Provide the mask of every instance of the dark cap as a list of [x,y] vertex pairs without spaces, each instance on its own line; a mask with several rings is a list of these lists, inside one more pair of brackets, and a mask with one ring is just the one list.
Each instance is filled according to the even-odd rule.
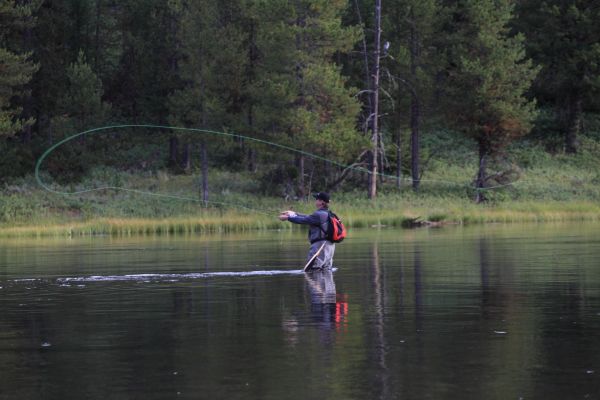
[[328,193],[324,192],[320,192],[313,194],[313,196],[316,200],[317,199],[321,200],[327,203],[329,203],[330,199],[330,197]]

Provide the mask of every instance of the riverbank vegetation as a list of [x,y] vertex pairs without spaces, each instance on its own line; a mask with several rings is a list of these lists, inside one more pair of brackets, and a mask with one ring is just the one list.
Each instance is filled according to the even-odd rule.
[[186,0],[169,2],[84,0],[65,2],[0,0],[0,134],[0,227],[4,235],[150,233],[289,228],[273,219],[273,213],[288,207],[309,212],[311,191],[331,191],[335,207],[351,226],[404,226],[438,223],[596,219],[599,196],[600,123],[599,80],[600,9],[580,2],[530,0],[522,2],[498,1],[401,0],[396,2],[311,0],[302,2]]
[[[125,172],[105,167],[96,167],[76,184],[62,185],[52,182],[51,188],[71,192],[84,191],[76,195],[56,194],[43,190],[31,175],[4,186],[0,200],[0,236],[25,236],[115,234],[119,235],[227,232],[239,232],[260,229],[292,229],[292,224],[282,223],[276,219],[278,211],[291,208],[301,212],[311,212],[313,201],[271,195],[261,191],[261,180],[252,172],[211,169],[208,179],[211,195],[207,203],[200,200],[201,185],[196,174],[178,174],[170,172],[166,169],[142,173],[137,170]],[[510,166],[519,178],[507,185],[499,184],[486,192],[487,201],[482,204],[475,203],[472,181],[476,173],[472,162],[473,154],[468,141],[463,141],[463,146],[448,147],[439,145],[453,133],[441,132],[438,137],[424,143],[425,153],[432,152],[437,156],[427,164],[419,191],[414,191],[409,182],[399,182],[393,177],[380,177],[380,195],[375,199],[368,199],[354,183],[363,179],[361,171],[353,173],[333,194],[332,209],[341,215],[348,227],[406,227],[424,225],[484,223],[489,222],[536,222],[547,221],[600,220],[600,166],[596,156],[600,142],[590,137],[582,138],[581,150],[575,155],[549,153],[543,144],[532,141],[515,144]],[[127,190],[110,189],[88,190],[107,186],[120,187]],[[46,174],[42,174],[41,179],[52,179]]]

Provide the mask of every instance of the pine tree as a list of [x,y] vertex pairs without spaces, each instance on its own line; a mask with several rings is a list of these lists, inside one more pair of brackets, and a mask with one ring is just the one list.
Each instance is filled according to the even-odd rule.
[[57,117],[63,110],[63,105],[59,104],[69,90],[67,86],[70,80],[67,74],[71,64],[76,63],[82,51],[87,63],[102,82],[104,101],[111,102],[116,93],[106,89],[121,87],[113,84],[116,78],[121,57],[123,35],[120,22],[125,11],[118,1],[110,0],[82,0],[62,1],[46,0],[37,13],[37,23],[34,32],[35,52],[40,62],[40,69],[32,83],[33,96],[38,117],[37,132],[46,137],[49,142],[54,141],[51,123],[52,119],[56,128]]
[[[213,129],[224,126],[226,115],[222,101],[222,95],[230,77],[225,73],[218,77],[221,68],[228,70],[228,62],[223,63],[222,51],[226,52],[231,49],[222,41],[229,39],[225,29],[220,23],[218,2],[208,1],[201,3],[183,0],[169,2],[170,12],[174,21],[178,21],[173,26],[176,43],[176,51],[174,55],[172,72],[177,75],[180,85],[168,95],[168,121],[170,125],[196,128]],[[189,171],[191,167],[192,147],[188,138],[183,145],[183,158],[178,155],[179,136],[175,134],[170,137],[170,153],[169,166],[176,171]],[[201,138],[201,149],[206,149],[206,138]]]
[[[410,166],[413,190],[418,190],[420,179],[420,142],[425,120],[425,111],[430,110],[428,118],[432,120],[435,80],[443,66],[437,37],[444,14],[438,0],[396,0],[386,3],[388,11],[384,20],[384,40],[389,48],[385,50],[383,62],[385,71],[384,76],[389,78],[385,85],[389,93],[393,98],[393,107],[387,106],[385,112],[392,115],[388,122],[384,121],[388,127],[396,132],[397,157],[400,157],[400,138],[401,132],[407,124],[410,131]],[[397,176],[400,177],[401,164],[397,163]]]
[[239,61],[243,39],[238,27],[233,24],[237,21],[227,20],[225,5],[216,1],[197,2],[196,1],[171,2],[173,12],[181,17],[177,34],[178,50],[176,55],[177,73],[181,85],[169,95],[169,123],[191,127],[214,128],[232,125],[233,119],[232,115],[238,111],[238,100],[235,92],[239,90],[239,81],[242,77],[244,63]]
[[123,36],[119,26],[119,21],[122,17],[123,10],[118,6],[119,2],[115,0],[93,0],[90,21],[90,44],[85,54],[90,63],[90,65],[102,82],[108,82],[112,80],[117,70],[119,61],[121,57]]
[[57,110],[60,114],[52,119],[52,124],[54,132],[61,132],[65,135],[80,132],[93,127],[101,126],[110,116],[111,106],[102,100],[103,94],[103,90],[102,83],[86,60],[82,50],[76,61],[68,67],[66,75],[67,77],[67,85],[66,90],[63,95],[59,98]]
[[178,86],[178,75],[173,73],[173,64],[174,54],[177,50],[175,31],[169,28],[173,18],[169,2],[157,0],[125,0],[118,3],[123,10],[119,19],[122,31],[122,49],[117,71],[106,87],[106,91],[115,111],[131,122],[144,122],[167,123],[168,111],[167,99],[173,88]]
[[448,50],[450,66],[448,73],[448,92],[446,96],[450,120],[460,129],[477,142],[479,154],[479,166],[476,180],[477,196],[476,201],[485,200],[482,190],[487,184],[486,163],[515,138],[528,132],[535,114],[534,103],[523,96],[537,73],[530,60],[525,59],[525,54],[522,35],[510,36],[508,27],[513,11],[512,2],[508,0],[461,0],[451,9],[453,18],[448,26]]
[[516,28],[527,36],[527,52],[542,68],[535,82],[535,92],[541,104],[553,106],[557,111],[559,124],[564,132],[566,153],[576,153],[578,146],[578,137],[581,127],[582,114],[585,107],[595,104],[600,85],[600,8],[596,2],[581,0],[529,0],[519,2],[519,17],[515,24]]
[[27,86],[39,66],[31,60],[33,54],[24,50],[21,38],[22,31],[31,27],[33,23],[32,18],[32,5],[21,5],[12,0],[0,0],[0,138],[11,137],[36,121],[30,117],[23,118],[21,114],[23,109],[19,101],[27,92]]
[[[261,24],[257,28],[257,50],[260,56],[257,61],[256,74],[253,89],[255,124],[257,130],[263,130],[274,141],[343,162],[348,155],[357,154],[364,143],[356,131],[355,125],[360,106],[354,96],[357,90],[347,87],[347,81],[341,74],[341,68],[334,63],[336,54],[350,51],[360,34],[356,28],[341,26],[341,15],[347,5],[342,1],[311,0],[292,3],[274,1],[257,6],[256,12],[261,16]],[[296,193],[301,197],[307,192],[304,181],[306,160],[302,155],[297,158],[298,176]],[[319,173],[323,179],[318,184],[327,185],[325,174]]]

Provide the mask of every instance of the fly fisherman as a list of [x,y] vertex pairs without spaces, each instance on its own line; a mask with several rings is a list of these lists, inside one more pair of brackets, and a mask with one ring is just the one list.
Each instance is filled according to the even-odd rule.
[[290,210],[282,212],[279,216],[280,221],[287,221],[298,224],[309,225],[308,237],[311,244],[306,264],[305,271],[316,270],[331,269],[335,248],[335,244],[326,239],[329,217],[329,205],[330,197],[328,193],[320,192],[313,195],[315,199],[316,211],[309,215],[299,214]]

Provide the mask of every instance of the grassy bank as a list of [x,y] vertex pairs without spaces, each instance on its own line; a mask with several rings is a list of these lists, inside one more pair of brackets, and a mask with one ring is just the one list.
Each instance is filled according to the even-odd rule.
[[[223,232],[242,232],[260,229],[294,229],[291,224],[279,222],[276,217],[280,210],[292,209],[302,212],[312,212],[313,202],[286,200],[283,195],[257,195],[260,191],[256,176],[251,173],[211,170],[209,180],[211,204],[198,203],[198,175],[173,175],[161,170],[124,172],[105,168],[94,168],[84,179],[66,186],[58,186],[48,175],[42,178],[57,190],[73,192],[108,186],[117,186],[142,192],[115,190],[100,190],[74,195],[61,195],[44,191],[32,176],[13,181],[0,188],[0,237],[31,236],[177,234]],[[551,154],[540,144],[523,142],[509,151],[512,156],[490,167],[491,173],[509,171],[511,185],[500,182],[499,187],[486,191],[487,203],[473,204],[472,180],[475,175],[477,162],[472,144],[442,135],[431,138],[423,150],[424,154],[434,153],[425,167],[419,192],[412,191],[409,182],[403,182],[399,190],[394,179],[386,178],[379,185],[377,200],[367,200],[364,187],[355,176],[333,194],[332,208],[350,228],[381,226],[395,227],[412,226],[424,221],[445,224],[501,223],[555,221],[599,221],[600,215],[600,138],[582,137],[581,151],[577,155]],[[156,197],[157,193],[170,197]],[[273,188],[272,193],[278,193],[278,188]]]
[[[428,197],[407,199],[387,194],[372,202],[364,199],[334,201],[331,206],[343,219],[348,228],[391,227],[405,227],[434,224],[518,223],[524,222],[600,221],[600,204],[586,201],[517,201],[495,204],[477,205],[468,200],[448,199]],[[0,229],[0,237],[80,236],[85,235],[138,235],[203,234],[223,232],[246,232],[254,230],[281,229],[300,229],[292,224],[280,222],[276,217],[278,210],[293,208],[300,212],[311,212],[312,202],[280,203],[276,207],[277,199],[264,199],[273,207],[272,214],[226,209],[180,207],[175,216],[153,218],[132,216],[116,218],[89,216],[71,211],[63,213],[50,213],[25,222],[4,224]]]

